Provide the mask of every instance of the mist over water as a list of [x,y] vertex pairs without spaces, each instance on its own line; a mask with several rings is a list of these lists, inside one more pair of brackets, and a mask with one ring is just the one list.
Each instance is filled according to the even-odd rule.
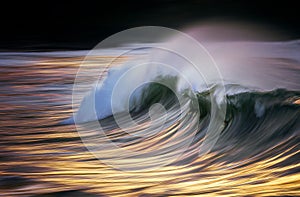
[[[90,72],[102,70],[104,75],[94,75],[101,79],[95,90],[95,95],[82,90],[74,101],[75,115],[81,124],[73,125],[72,94],[74,79],[88,51],[44,52],[0,52],[1,85],[0,90],[1,113],[0,168],[0,193],[4,196],[32,196],[46,194],[69,196],[73,195],[84,196],[173,196],[204,195],[215,196],[299,196],[299,170],[300,88],[299,84],[300,74],[300,40],[271,42],[259,41],[233,41],[223,40],[213,41],[201,42],[213,58],[224,80],[225,100],[218,100],[221,90],[218,81],[207,75],[205,79],[212,79],[206,84],[204,79],[187,69],[186,62],[161,50],[150,51],[144,50],[114,59],[119,52],[133,46],[120,47],[102,50],[85,65]],[[132,118],[136,123],[125,132],[111,115],[112,110],[103,99],[111,96],[110,88],[130,67],[132,63],[145,60],[145,56],[151,60],[167,60],[186,77],[191,79],[192,83],[188,86],[177,78],[178,73],[153,68],[137,76],[130,76],[138,83],[149,80],[166,81],[179,93],[184,94],[187,86],[194,93],[195,97],[184,97],[185,101],[181,107],[174,93],[164,86],[152,84],[138,89],[131,101]],[[226,103],[226,113],[222,129],[215,144],[207,154],[199,154],[199,148],[203,142],[212,116],[212,97],[219,104]],[[117,155],[116,150],[109,146],[96,150],[101,156],[101,160],[88,150],[92,147],[107,143],[107,139],[123,149],[138,153],[143,156],[129,155]],[[138,170],[142,163],[151,166],[152,162],[160,162],[164,164],[165,155],[171,156],[179,152],[180,157],[169,163],[148,171]],[[158,122],[164,118],[165,124],[157,133],[154,127],[144,138],[140,135],[151,126],[151,114]],[[158,117],[148,112],[157,103],[162,104],[169,113],[165,116]],[[97,119],[88,118],[90,112],[88,98],[96,96],[96,106]],[[183,153],[177,150],[188,138],[192,139]],[[113,163],[120,167],[136,167],[137,171],[115,169]],[[167,44],[185,47],[177,40],[169,39]],[[99,122],[106,135],[96,133]],[[191,110],[196,103],[199,108],[200,114]],[[123,86],[124,90],[135,84],[129,82]],[[86,129],[88,133],[77,133],[78,128]],[[197,56],[196,51],[189,51],[190,57]],[[82,84],[88,83],[85,78],[78,78]],[[82,142],[84,137],[98,140],[93,140]],[[203,65],[202,69],[210,69]],[[107,66],[113,59],[113,64]],[[120,104],[123,101],[120,94]]]

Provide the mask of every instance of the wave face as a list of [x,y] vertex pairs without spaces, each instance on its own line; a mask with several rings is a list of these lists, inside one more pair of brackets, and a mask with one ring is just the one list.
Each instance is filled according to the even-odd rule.
[[[300,92],[290,91],[282,89],[278,89],[268,92],[245,92],[230,96],[228,96],[228,105],[226,119],[226,126],[222,132],[219,142],[216,146],[216,150],[227,151],[231,152],[235,155],[231,158],[233,161],[246,159],[248,157],[253,157],[261,154],[268,150],[272,152],[272,147],[279,145],[289,139],[299,135],[300,106],[295,102],[299,101]],[[300,142],[298,140],[294,140],[295,145]]]
[[[226,115],[223,121],[223,126],[216,143],[211,151],[221,155],[219,159],[225,162],[235,162],[242,161],[250,157],[258,157],[258,159],[275,156],[272,154],[279,154],[276,149],[272,150],[273,148],[289,142],[289,146],[297,146],[300,142],[298,137],[300,129],[300,92],[283,89],[277,89],[270,91],[260,91],[254,90],[235,84],[226,84],[226,100],[222,100],[222,104],[226,104]],[[195,92],[195,97],[190,98],[188,90],[184,90],[180,93],[186,98],[186,105],[183,111],[175,94],[167,87],[158,83],[154,83],[143,86],[137,90],[139,96],[131,98],[130,103],[130,114],[135,121],[141,126],[145,121],[149,122],[151,118],[148,113],[153,104],[161,103],[170,114],[164,124],[176,126],[177,121],[181,121],[188,125],[197,117],[197,129],[194,127],[190,130],[184,127],[176,128],[184,130],[193,138],[192,147],[199,147],[205,138],[211,120],[212,112],[211,98],[217,98],[218,90],[218,85],[214,85],[201,92]],[[142,143],[139,137],[120,136],[113,142]],[[114,122],[111,126],[106,125],[106,120],[113,120],[116,116],[108,115],[98,121],[108,127],[118,127],[118,123]],[[177,79],[173,75],[156,80],[166,80],[176,86]],[[194,155],[182,160],[178,161],[181,165],[189,161],[190,157],[197,157],[197,152],[190,150]],[[179,118],[179,114],[190,114],[188,122]],[[162,131],[161,135],[171,135],[171,130],[167,129]],[[136,133],[130,129],[141,129],[137,127],[129,128],[130,132]],[[267,151],[269,155],[262,155]],[[179,141],[183,139],[176,139]]]

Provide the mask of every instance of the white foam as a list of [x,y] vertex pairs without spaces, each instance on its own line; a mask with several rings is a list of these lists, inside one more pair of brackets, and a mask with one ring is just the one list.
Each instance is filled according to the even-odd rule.
[[[266,90],[275,89],[279,87],[290,89],[291,88],[295,89],[299,88],[298,78],[293,71],[289,71],[289,67],[285,68],[285,72],[280,68],[275,68],[274,65],[280,64],[280,57],[283,61],[290,60],[294,60],[298,67],[300,58],[299,53],[299,40],[292,42],[220,42],[206,43],[206,46],[216,62],[224,79],[241,86],[238,87],[232,86],[226,89],[226,94],[231,95],[254,90]],[[147,57],[152,60],[166,62],[174,67],[176,72],[161,66],[155,65],[146,67],[138,71],[127,74],[127,81],[123,82],[122,88],[118,90],[118,97],[114,105],[115,112],[124,110],[128,107],[127,98],[137,84],[142,84],[160,75],[178,75],[178,73],[185,77],[179,79],[178,92],[186,88],[190,88],[194,91],[202,91],[206,85],[204,80],[179,57],[167,55],[163,51],[152,53]],[[107,77],[103,84],[96,85],[93,89],[83,100],[78,111],[76,112],[75,119],[79,122],[84,122],[107,117],[113,113],[111,105],[113,89],[120,78],[136,65],[147,62],[144,58],[141,62],[129,62],[116,68],[111,68]],[[260,104],[255,104],[255,110],[258,117],[262,116],[264,109]],[[219,98],[218,95],[223,95],[216,92],[215,96],[218,103],[223,103],[222,97]],[[213,73],[206,73],[210,82],[214,82]],[[201,69],[206,70],[211,69],[202,64]],[[191,57],[198,55],[193,51],[190,51]],[[141,92],[135,92],[136,99],[140,96]],[[96,99],[95,106],[91,105],[92,99]],[[282,72],[282,76],[278,77],[278,72]],[[190,84],[186,83],[184,78],[188,79]],[[72,123],[72,117],[67,122]],[[288,64],[283,66],[290,66]]]

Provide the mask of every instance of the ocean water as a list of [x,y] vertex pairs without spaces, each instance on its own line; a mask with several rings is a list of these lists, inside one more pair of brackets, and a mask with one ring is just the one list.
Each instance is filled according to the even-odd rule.
[[[159,162],[161,158],[155,152],[163,147],[165,154],[173,153],[173,147],[184,142],[186,135],[193,136],[193,140],[182,154],[172,162],[150,170],[121,170],[106,162],[115,161],[122,167],[129,165],[137,167],[145,162],[145,157],[129,157],[117,155],[115,150],[108,147],[97,150],[101,156],[100,160],[89,148],[97,145],[94,141],[86,142],[81,141],[84,134],[76,132],[80,127],[93,131],[99,122],[96,120],[84,122],[76,127],[72,122],[61,124],[73,117],[73,112],[84,106],[80,99],[76,100],[72,109],[72,87],[79,67],[88,51],[44,52],[1,52],[0,57],[0,101],[1,105],[0,128],[0,196],[194,196],[300,196],[299,154],[300,150],[300,103],[299,80],[300,75],[299,52],[299,41],[286,43],[233,43],[234,47],[239,46],[264,46],[270,50],[256,58],[246,61],[239,71],[236,63],[224,61],[222,53],[216,53],[216,60],[228,81],[225,86],[226,92],[226,114],[221,133],[212,149],[207,154],[199,154],[199,148],[212,117],[211,110],[210,95],[217,98],[218,88],[214,86],[197,90],[196,99],[202,114],[186,113],[184,121],[178,122],[179,113],[178,104],[171,93],[159,87],[148,88],[147,103],[139,110],[134,111],[132,117],[138,124],[127,128],[133,134],[138,134],[150,125],[151,120],[145,110],[157,102],[167,106],[170,112],[167,118],[167,126],[158,132],[150,135],[145,139],[138,137],[131,137],[118,126],[112,116],[108,115],[103,118],[100,123],[110,141],[127,150],[137,151],[141,155],[150,155],[153,160]],[[88,65],[90,70],[102,70],[105,74],[113,67],[120,67],[129,59],[120,57],[110,68],[106,65],[114,58],[113,51],[118,49],[109,49],[97,58],[97,63]],[[101,143],[103,136],[87,133],[92,138],[97,137]],[[87,93],[83,92],[80,98],[86,97]],[[197,120],[197,127],[190,127]],[[255,65],[252,70],[249,65]],[[228,44],[221,45],[226,48]],[[99,77],[104,79],[107,75]],[[257,80],[251,83],[255,77]],[[212,50],[216,47],[211,45]]]

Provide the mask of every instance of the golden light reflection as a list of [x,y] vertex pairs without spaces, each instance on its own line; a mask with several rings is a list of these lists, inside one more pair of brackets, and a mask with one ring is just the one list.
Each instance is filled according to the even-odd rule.
[[[299,170],[300,164],[294,162],[284,165],[279,165],[292,157],[296,157],[300,152],[299,145],[287,146],[292,137],[270,148],[256,157],[286,146],[282,151],[267,158],[261,159],[253,157],[240,161],[227,162],[221,158],[227,153],[219,154],[213,152],[209,154],[200,156],[189,162],[179,165],[162,166],[161,168],[151,171],[132,172],[120,171],[104,164],[88,151],[81,141],[74,125],[57,125],[58,122],[70,116],[73,110],[70,103],[72,84],[78,68],[83,58],[78,56],[55,59],[45,59],[35,64],[24,67],[1,67],[0,77],[5,83],[0,88],[1,112],[0,121],[2,129],[1,133],[0,156],[1,160],[0,171],[1,177],[22,177],[26,180],[17,184],[13,183],[0,184],[0,193],[4,196],[24,196],[69,190],[83,190],[89,193],[102,194],[112,196],[137,196],[142,194],[153,196],[270,196],[295,196],[300,195],[300,179]],[[151,141],[147,141],[142,144],[134,144],[123,147],[134,150],[151,151],[168,142],[158,143],[167,134],[158,136]],[[114,57],[101,56],[95,58],[102,61],[104,65]],[[173,125],[166,129],[170,132],[175,131],[180,125]],[[118,137],[120,131],[114,129],[110,137]],[[113,154],[110,149],[102,152],[108,155]],[[140,129],[147,128],[147,123],[139,125]],[[298,169],[298,173],[284,173],[292,171]],[[97,65],[90,63],[91,69]],[[294,104],[300,104],[299,98]],[[189,157],[196,153],[191,151]],[[133,160],[138,164],[139,159]],[[124,165],[129,161],[124,160]],[[62,88],[58,89],[57,84]]]

